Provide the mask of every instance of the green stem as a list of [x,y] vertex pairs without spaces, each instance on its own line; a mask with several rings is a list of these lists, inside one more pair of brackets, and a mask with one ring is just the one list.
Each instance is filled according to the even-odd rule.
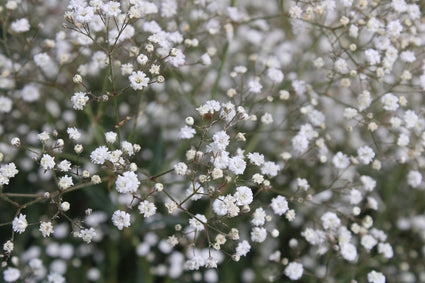
[[223,49],[221,62],[219,67],[217,76],[212,90],[212,99],[215,99],[216,97],[219,86],[220,78],[221,80],[222,73],[228,52],[229,44],[228,40],[225,44]]

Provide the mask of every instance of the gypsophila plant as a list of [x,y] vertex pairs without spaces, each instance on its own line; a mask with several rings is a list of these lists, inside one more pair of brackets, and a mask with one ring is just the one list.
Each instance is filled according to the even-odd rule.
[[0,201],[1,279],[6,282],[273,282],[425,282],[425,185],[423,181],[425,137],[425,32],[424,3],[414,0],[327,0],[304,1],[206,0],[85,0],[51,1],[7,0],[0,3]]

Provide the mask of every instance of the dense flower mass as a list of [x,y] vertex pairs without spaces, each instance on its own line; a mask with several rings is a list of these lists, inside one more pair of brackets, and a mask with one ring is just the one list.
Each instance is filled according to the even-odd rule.
[[1,279],[6,282],[65,282],[77,279],[93,282],[281,282],[425,282],[424,152],[425,148],[425,25],[422,1],[404,0],[231,1],[227,0],[202,1],[92,0],[40,1],[7,0],[0,4],[1,33],[0,38],[0,203]]

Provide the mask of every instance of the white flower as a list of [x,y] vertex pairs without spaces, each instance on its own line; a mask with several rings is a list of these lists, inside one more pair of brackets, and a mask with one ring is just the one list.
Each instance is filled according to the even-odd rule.
[[363,197],[360,191],[356,189],[352,189],[349,196],[350,204],[355,205],[359,204],[362,201]]
[[213,136],[213,140],[215,144],[216,144],[219,151],[224,151],[229,144],[230,137],[229,136],[225,131],[218,131],[220,132],[216,132]]
[[286,276],[290,278],[292,280],[297,280],[301,278],[303,273],[303,265],[299,263],[295,262],[290,262],[292,263],[289,263],[284,272]]
[[89,99],[90,98],[86,96],[86,93],[80,92],[76,92],[78,93],[73,93],[75,94],[71,97],[71,101],[73,104],[73,108],[76,110],[83,110],[84,107]]
[[87,7],[80,7],[75,11],[74,16],[75,22],[82,23],[90,23],[94,18],[94,8],[89,6],[85,6]]
[[389,35],[394,37],[400,35],[403,29],[403,26],[400,24],[400,20],[397,19],[397,20],[392,21],[387,24],[387,31]]
[[207,223],[207,219],[204,215],[198,214],[195,215],[196,218],[191,218],[189,221],[190,227],[194,229],[196,231],[202,231],[205,229],[204,224],[205,223]]
[[54,232],[53,227],[51,223],[52,222],[41,222],[40,225],[39,231],[41,232],[43,237],[47,237],[51,235],[50,234]]
[[376,185],[376,181],[372,178],[369,176],[361,176],[360,179],[363,185],[363,188],[367,191],[373,191]]
[[215,258],[211,256],[210,255],[207,259],[206,264],[205,262],[205,267],[208,268],[217,268],[217,266],[218,260]]
[[203,116],[207,114],[213,114],[221,110],[221,106],[219,102],[215,100],[208,100],[210,101],[206,101],[204,104],[197,108],[196,109],[202,117]]
[[422,176],[420,172],[415,170],[411,170],[408,174],[407,179],[408,184],[412,187],[415,188],[419,187],[422,181]]
[[182,176],[186,174],[188,168],[186,164],[182,162],[177,163],[174,167],[174,169],[177,175],[181,175]]
[[254,211],[251,222],[254,226],[260,226],[264,225],[265,221],[266,213],[264,209],[260,207]]
[[5,244],[4,242],[3,249],[3,250],[7,252],[7,253],[11,253],[13,251],[14,247],[14,245],[12,241],[8,240]]
[[333,212],[326,212],[321,218],[322,224],[324,229],[335,229],[339,227],[341,222],[337,215]]
[[6,282],[14,282],[19,279],[20,275],[20,271],[17,269],[16,268],[8,267],[3,273],[3,278],[5,281]]
[[348,156],[341,152],[337,152],[334,156],[332,160],[333,165],[337,168],[339,169],[343,169],[347,168],[350,164],[350,160],[348,157]]
[[108,148],[105,146],[101,146],[92,151],[90,155],[91,160],[94,164],[98,164],[100,165],[104,163],[109,157],[110,153]]
[[64,177],[59,178],[58,185],[62,190],[68,189],[70,187],[74,185],[71,177],[67,175],[63,176]]
[[354,261],[357,257],[357,252],[356,248],[353,244],[349,243],[345,243],[341,245],[340,246],[340,251],[343,258],[348,261]]
[[47,142],[50,138],[49,134],[45,131],[43,131],[43,132],[37,135],[40,141],[43,143]]
[[357,101],[358,99],[359,110],[362,111],[369,107],[372,102],[372,98],[371,97],[370,92],[369,92],[365,90],[358,96]]
[[347,74],[349,72],[349,68],[347,63],[345,59],[339,58],[339,59],[335,61],[335,67],[336,71],[342,74]]
[[254,80],[250,80],[252,81],[249,81],[248,86],[249,91],[255,93],[260,93],[263,86],[258,82]]
[[7,113],[11,111],[12,109],[12,100],[7,97],[3,96],[0,96],[0,112]]
[[65,279],[61,274],[53,272],[48,275],[47,279],[49,283],[64,283],[65,281]]
[[102,5],[101,6],[102,11],[104,12],[106,16],[111,17],[117,17],[121,12],[120,7],[120,3],[118,2],[110,1]]
[[71,162],[67,160],[64,160],[60,162],[57,166],[62,172],[68,172],[71,168]]
[[84,229],[79,231],[78,237],[82,239],[84,242],[89,243],[91,242],[94,237],[96,237],[96,232],[94,228],[90,228],[88,229]]
[[357,151],[358,155],[358,159],[359,159],[361,163],[365,164],[369,164],[373,159],[375,156],[373,149],[368,146],[362,146],[364,147],[360,147]]
[[214,199],[213,205],[213,209],[216,214],[220,216],[226,215],[228,211],[227,209],[227,205],[225,201],[223,196],[219,196],[215,201]]
[[306,228],[301,234],[306,240],[308,242],[312,245],[318,245],[324,242],[326,238],[326,233],[321,230],[315,230],[311,228]]
[[249,252],[251,247],[248,241],[244,240],[244,241],[238,243],[238,246],[236,248],[236,254],[240,256],[246,256],[248,252]]
[[145,66],[148,61],[148,57],[147,56],[143,54],[139,54],[137,58],[136,59],[138,63],[139,64],[143,66],[144,64]]
[[251,163],[256,164],[254,165],[261,166],[263,163],[264,165],[264,155],[257,152],[253,152],[255,153],[248,153],[248,158],[250,162]]
[[133,72],[129,77],[130,82],[131,86],[134,90],[142,90],[145,86],[146,88],[150,80],[146,75],[145,73],[141,71],[136,71],[138,72]]
[[393,251],[392,246],[388,243],[379,243],[378,246],[378,253],[382,254],[385,258],[392,258],[393,256]]
[[301,190],[307,191],[310,187],[310,186],[307,180],[303,178],[297,178],[297,187],[303,189]]
[[264,175],[268,175],[269,177],[273,177],[277,176],[278,173],[280,169],[280,166],[277,164],[271,161],[267,161],[266,163],[265,161],[261,168],[261,173]]
[[176,49],[175,55],[176,56],[169,56],[165,59],[165,63],[166,62],[170,64],[175,67],[177,67],[181,66],[185,64],[185,56],[181,50],[180,49]]
[[404,117],[403,118],[406,124],[406,127],[409,128],[414,128],[419,120],[417,115],[414,111],[410,110],[408,110],[404,113]]
[[146,200],[139,204],[138,208],[141,214],[143,214],[145,218],[155,215],[157,207],[153,203]]
[[271,114],[270,113],[266,113],[262,115],[261,120],[262,123],[267,125],[272,123],[273,122],[273,118]]
[[120,231],[121,230],[125,227],[129,227],[130,225],[130,214],[129,214],[124,211],[118,210],[114,212],[112,218],[113,225],[117,227]]
[[377,241],[373,236],[369,235],[364,235],[361,239],[361,245],[368,250],[372,249],[377,243]]
[[193,138],[196,133],[195,129],[192,129],[194,128],[187,126],[183,126],[185,127],[181,128],[179,133],[178,136],[179,139],[189,139]]
[[246,162],[243,159],[243,157],[238,155],[239,156],[235,156],[229,159],[228,166],[229,170],[236,174],[237,175],[243,174],[245,170],[246,166]]
[[274,212],[276,214],[280,216],[284,214],[288,209],[288,203],[285,197],[280,195],[274,198],[273,198],[270,205]]
[[15,32],[19,33],[28,31],[30,29],[30,25],[28,20],[26,18],[22,18],[22,19],[17,20],[11,23],[11,29]]
[[366,59],[369,63],[371,65],[375,65],[380,63],[381,62],[381,58],[379,52],[374,49],[370,49],[372,48],[365,50],[365,55]]
[[122,175],[118,176],[118,177],[115,184],[116,184],[116,190],[120,193],[135,193],[140,185],[140,181],[139,181],[137,176],[134,172],[130,171],[125,171]]
[[264,179],[264,176],[260,174],[256,173],[252,176],[252,181],[257,184],[259,184],[263,183]]
[[253,200],[253,196],[252,191],[249,187],[243,186],[241,186],[236,188],[236,193],[235,191],[234,197],[236,200],[236,204],[240,206],[247,205],[249,205]]
[[12,162],[10,163],[1,165],[0,170],[1,175],[7,178],[12,178],[19,172],[16,168],[16,165]]
[[388,111],[395,111],[399,106],[398,101],[398,97],[395,96],[391,93],[386,93],[381,99],[382,105],[383,103],[383,108]]
[[284,75],[281,70],[275,68],[271,68],[267,70],[267,77],[274,83],[279,83],[283,81],[284,77]]
[[69,138],[75,141],[77,141],[81,136],[81,134],[78,129],[74,127],[71,127],[67,129],[67,132],[69,136]]
[[186,263],[185,264],[188,270],[199,270],[199,268],[205,265],[205,261],[204,258],[198,255],[194,255],[190,260],[186,261]]
[[251,239],[253,242],[257,242],[260,243],[264,242],[267,236],[267,232],[265,228],[263,227],[254,227],[251,232]]
[[43,156],[40,161],[40,163],[41,167],[45,170],[53,169],[55,165],[54,157],[51,156],[47,154],[43,154]]
[[367,278],[369,283],[385,283],[386,281],[386,280],[385,276],[381,273],[374,270],[370,272],[369,271]]
[[105,138],[107,143],[112,144],[116,142],[117,138],[117,133],[111,131],[106,133],[105,134]]
[[19,216],[14,218],[13,222],[12,220],[12,225],[13,231],[14,231],[20,234],[23,233],[28,225],[28,223],[26,219],[26,215],[19,214]]
[[302,154],[306,152],[308,148],[309,142],[306,136],[301,134],[298,134],[291,139],[292,146],[297,154]]

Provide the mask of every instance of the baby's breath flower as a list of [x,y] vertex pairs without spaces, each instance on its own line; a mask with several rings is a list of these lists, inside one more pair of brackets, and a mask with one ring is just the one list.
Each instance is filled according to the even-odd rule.
[[129,227],[130,225],[130,214],[129,214],[124,211],[118,210],[114,212],[112,218],[113,225],[117,227],[120,231],[121,230],[125,227]]
[[53,224],[52,226],[51,222],[41,222],[40,225],[39,231],[41,232],[43,237],[47,237],[50,236],[51,233],[53,233]]

